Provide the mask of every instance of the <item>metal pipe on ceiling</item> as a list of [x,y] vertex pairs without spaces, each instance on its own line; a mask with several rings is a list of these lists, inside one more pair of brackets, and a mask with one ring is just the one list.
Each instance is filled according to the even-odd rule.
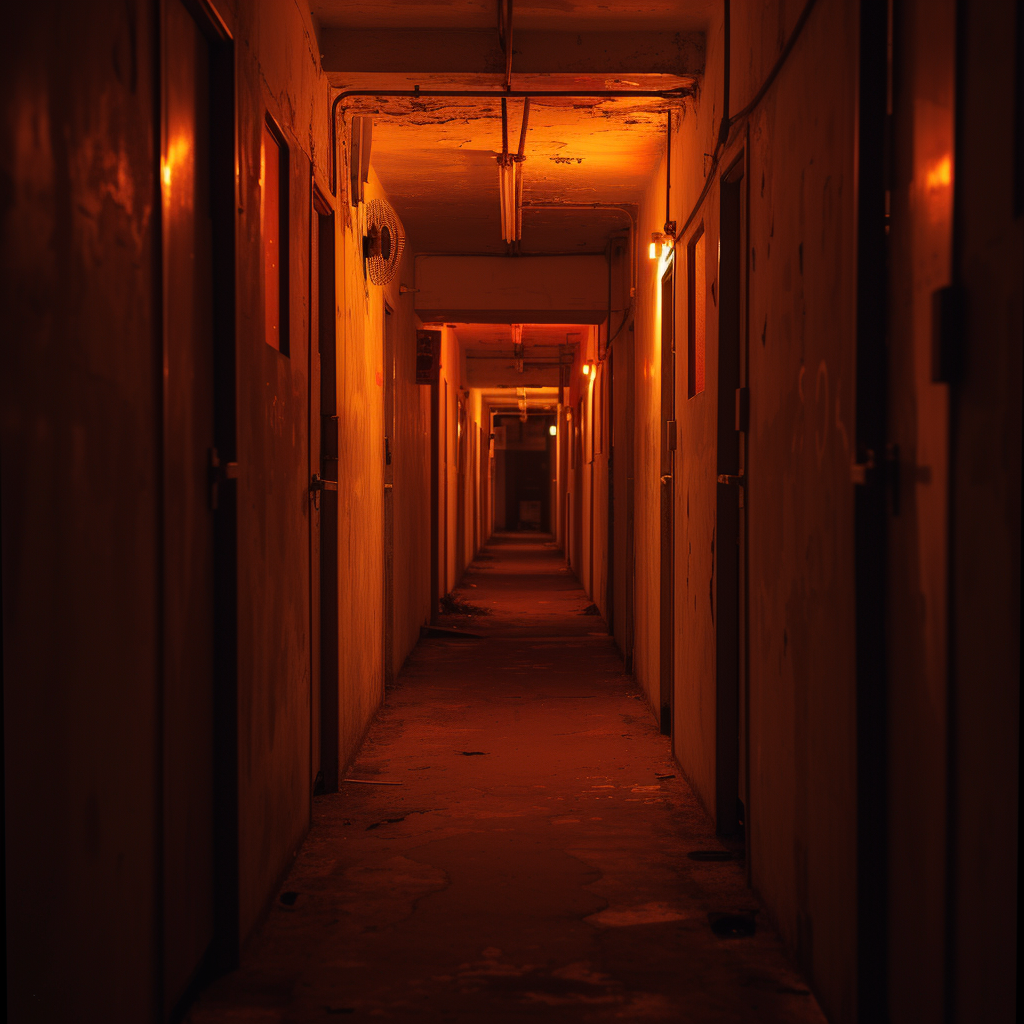
[[525,160],[525,148],[530,112],[530,97],[525,98],[518,153],[515,159],[516,168],[515,181],[515,244],[517,252],[520,246],[522,235],[523,189],[523,164]]
[[[506,59],[505,80],[505,91],[511,91],[511,85],[513,50],[513,0],[505,0],[505,10],[503,32],[500,25],[499,30]],[[502,0],[499,0],[499,20],[501,17],[501,6]]]

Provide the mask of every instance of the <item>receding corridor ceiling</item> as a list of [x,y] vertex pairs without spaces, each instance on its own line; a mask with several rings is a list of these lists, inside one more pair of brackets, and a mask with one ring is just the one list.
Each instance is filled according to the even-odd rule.
[[[492,101],[444,100],[361,100],[350,109],[374,115],[373,165],[404,223],[413,249],[419,252],[505,252],[500,227],[497,156],[502,152],[501,106],[498,98]],[[663,153],[667,103],[647,100],[556,100],[532,101],[524,167],[523,252],[602,252],[611,233],[628,227],[628,215],[615,211],[535,209],[534,204],[562,205],[636,202]],[[524,101],[509,100],[510,149],[517,147]]]
[[[501,232],[497,159],[502,152],[501,94],[506,68],[493,0],[379,5],[345,0],[320,0],[311,6],[319,28],[323,65],[334,90],[494,90],[494,99],[354,97],[343,100],[344,114],[373,116],[373,166],[405,225],[413,251],[439,253],[505,253]],[[533,97],[524,142],[522,252],[603,252],[610,235],[629,227],[627,212],[577,208],[582,205],[637,203],[664,150],[668,111],[685,117],[682,98]],[[713,5],[705,1],[685,3],[655,0],[613,10],[607,4],[546,1],[514,4],[511,80],[512,90],[580,91],[667,91],[692,94],[704,69],[704,31]],[[524,99],[508,99],[508,150],[517,152],[524,115]]]

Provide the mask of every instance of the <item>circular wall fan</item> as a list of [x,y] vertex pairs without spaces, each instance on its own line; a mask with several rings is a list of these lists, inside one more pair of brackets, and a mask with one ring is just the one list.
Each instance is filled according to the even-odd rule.
[[376,285],[385,285],[395,277],[405,243],[404,231],[396,213],[388,203],[380,199],[373,199],[365,206],[366,232],[363,241],[363,247],[369,279]]

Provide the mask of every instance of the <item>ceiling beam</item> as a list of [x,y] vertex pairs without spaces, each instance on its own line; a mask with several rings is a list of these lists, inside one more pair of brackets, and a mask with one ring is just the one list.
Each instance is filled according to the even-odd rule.
[[478,388],[513,387],[556,387],[560,384],[558,364],[546,366],[526,364],[522,371],[518,371],[514,362],[507,359],[497,358],[466,358],[466,386]]
[[527,256],[516,258],[501,256],[421,256],[416,257],[416,312],[423,322],[566,324],[600,324],[606,319],[608,302],[607,265],[604,256]]
[[[466,76],[494,76],[498,84],[504,81],[505,59],[493,29],[354,29],[324,28],[320,34],[321,63],[333,86],[357,84],[360,75],[422,75],[424,88],[433,75],[447,82]],[[514,38],[513,75],[593,75],[611,78],[652,75],[688,79],[703,72],[705,43],[703,33],[640,31],[575,33],[516,30]]]

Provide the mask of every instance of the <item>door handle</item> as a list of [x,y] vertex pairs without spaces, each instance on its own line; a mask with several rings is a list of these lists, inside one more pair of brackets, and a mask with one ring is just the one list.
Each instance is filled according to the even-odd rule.
[[337,492],[338,488],[337,481],[322,478],[319,474],[314,473],[311,479],[309,487],[309,491],[313,501],[314,508],[319,510],[319,496],[321,492],[328,491],[332,491]]
[[668,474],[660,476],[661,484],[665,485],[673,479],[672,474]]
[[738,475],[720,474],[716,477],[719,484],[745,486],[745,475]]

